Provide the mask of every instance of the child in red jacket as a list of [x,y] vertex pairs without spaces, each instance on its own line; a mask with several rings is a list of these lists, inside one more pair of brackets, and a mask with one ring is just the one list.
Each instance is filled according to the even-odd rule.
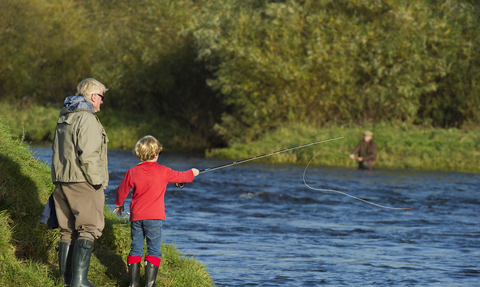
[[130,276],[130,286],[135,287],[140,286],[139,279],[140,265],[144,252],[144,242],[146,237],[148,255],[145,258],[145,266],[146,286],[156,286],[155,281],[161,260],[161,249],[162,220],[165,220],[164,198],[166,187],[168,183],[179,183],[192,182],[195,176],[199,174],[199,170],[194,168],[183,172],[175,171],[167,167],[158,164],[157,161],[163,147],[153,136],[145,136],[137,142],[133,153],[142,161],[134,167],[128,170],[117,190],[115,204],[117,206],[113,212],[121,216],[124,209],[123,203],[132,188],[133,190],[130,208],[131,234],[132,241],[131,246],[131,250],[127,258],[127,262]]

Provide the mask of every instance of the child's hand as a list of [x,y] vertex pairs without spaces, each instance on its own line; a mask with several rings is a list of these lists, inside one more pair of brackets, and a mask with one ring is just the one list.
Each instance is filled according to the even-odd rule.
[[199,170],[195,168],[190,169],[192,170],[195,177],[199,175]]
[[115,213],[119,216],[121,216],[123,211],[124,211],[124,206],[122,205],[123,206],[118,206],[114,209],[113,213]]

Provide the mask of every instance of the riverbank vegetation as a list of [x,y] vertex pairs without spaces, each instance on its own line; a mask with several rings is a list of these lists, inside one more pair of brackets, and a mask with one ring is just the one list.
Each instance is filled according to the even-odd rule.
[[[179,122],[175,121],[166,121],[158,117],[153,117],[143,114],[133,114],[126,111],[103,110],[97,114],[106,130],[109,140],[109,149],[132,149],[138,140],[142,137],[148,134],[153,136],[159,139],[166,150],[173,151],[198,150],[203,150],[208,146],[208,142],[194,130],[190,127],[181,126]],[[0,106],[0,119],[2,119],[5,125],[9,126],[14,134],[19,138],[23,138],[26,142],[38,145],[45,144],[50,145],[53,139],[53,134],[61,107],[48,107],[37,105],[20,107],[4,101]]]
[[[58,230],[47,229],[44,224],[39,223],[40,215],[53,189],[51,181],[50,168],[45,163],[35,159],[24,142],[12,138],[16,136],[0,121],[0,275],[0,286],[62,286],[58,268],[56,247],[59,241]],[[129,281],[126,263],[126,259],[130,243],[130,229],[128,220],[114,216],[107,207],[104,212],[106,224],[102,237],[95,242],[89,273],[89,279],[97,286],[128,286]],[[201,263],[190,257],[185,257],[172,245],[162,244],[162,250],[163,254],[156,286],[214,286],[205,268]]]
[[[129,148],[140,136],[151,134],[161,138],[165,144],[179,150],[199,150],[253,143],[288,126],[304,126],[319,129],[340,126],[362,129],[385,122],[403,132],[403,127],[410,129],[404,136],[417,136],[413,131],[426,129],[462,132],[480,126],[480,28],[480,2],[473,0],[458,1],[438,0],[405,1],[401,0],[280,0],[217,0],[142,0],[132,3],[120,0],[51,1],[1,0],[0,41],[9,45],[0,45],[0,91],[2,105],[7,102],[21,114],[24,109],[41,107],[59,109],[64,98],[75,92],[76,85],[85,77],[94,77],[109,87],[100,116],[111,138],[111,148]],[[47,130],[26,128],[25,138],[48,140],[53,128]],[[11,127],[19,132],[36,118],[31,118]],[[422,163],[397,166],[420,166],[432,155],[416,158]]]
[[[206,149],[206,156],[235,160],[239,160],[287,148],[331,138],[345,137],[335,142],[296,150],[263,159],[272,162],[307,164],[319,149],[325,148],[311,164],[352,167],[357,165],[348,156],[361,138],[364,130],[374,131],[374,140],[378,145],[376,168],[396,168],[469,172],[480,173],[478,163],[480,159],[480,128],[476,126],[468,126],[446,129],[398,122],[393,124],[381,122],[376,124],[352,125],[353,126],[333,124],[320,127],[298,123],[289,124],[264,133],[258,140],[247,143],[234,143],[227,147]],[[139,138],[146,134],[151,134],[160,139],[166,150],[173,151],[195,150],[198,146],[205,147],[206,143],[196,136],[194,132],[160,122],[153,122],[142,116],[134,118],[127,114],[123,118],[117,115],[112,119],[99,113],[106,127],[110,139],[109,148],[114,149],[131,149]],[[3,121],[16,128],[12,129],[19,135],[32,129],[26,142],[45,143],[52,139],[48,137],[35,135],[50,135],[55,126],[58,109],[37,107],[22,111],[17,110],[5,105],[0,107],[0,112],[6,116]],[[16,120],[13,115],[17,115]]]
[[207,156],[221,158],[239,160],[317,141],[341,137],[341,139],[283,153],[267,158],[270,162],[306,164],[316,155],[311,164],[334,166],[357,166],[356,162],[348,157],[359,141],[363,139],[363,134],[366,129],[373,131],[373,139],[377,145],[377,158],[375,166],[379,168],[388,168],[438,170],[480,173],[480,128],[450,129],[428,128],[409,125],[379,123],[379,124],[362,127],[329,126],[321,128],[295,124],[277,129],[272,132],[267,132],[258,141],[248,144],[235,144],[228,148],[214,149],[207,152]]

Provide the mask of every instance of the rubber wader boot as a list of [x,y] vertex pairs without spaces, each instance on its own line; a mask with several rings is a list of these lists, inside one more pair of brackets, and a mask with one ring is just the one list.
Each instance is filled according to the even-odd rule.
[[93,248],[93,241],[84,239],[76,241],[73,253],[73,264],[72,271],[73,275],[71,285],[73,287],[96,287],[92,284],[91,284],[87,278],[91,255]]
[[151,263],[147,261],[146,260],[145,271],[145,275],[146,283],[145,287],[156,287],[156,283],[155,282],[158,270],[159,267],[158,267]]
[[62,283],[67,286],[70,286],[72,278],[72,262],[73,252],[74,246],[70,244],[66,243],[60,243],[59,246],[59,255],[58,253],[59,265],[60,272],[62,279]]
[[130,283],[129,287],[140,287],[140,268],[141,262],[139,262],[132,264],[128,264],[129,273],[130,279]]

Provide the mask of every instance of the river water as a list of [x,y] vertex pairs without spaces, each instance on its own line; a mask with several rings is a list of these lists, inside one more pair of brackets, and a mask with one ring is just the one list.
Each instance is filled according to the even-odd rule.
[[[413,208],[409,210],[394,210],[377,207],[335,192],[311,190],[304,185],[302,176],[305,166],[269,163],[254,161],[200,175],[183,189],[178,189],[172,184],[168,186],[165,201],[167,219],[163,225],[163,240],[167,243],[174,243],[184,255],[192,256],[206,265],[217,286],[415,286],[480,286],[480,174],[378,169],[372,172],[360,172],[353,168],[310,166],[306,173],[306,181],[311,187],[341,191],[381,205],[397,208]],[[138,163],[138,159],[129,151],[109,151],[110,186],[106,192],[109,206],[113,206],[114,192],[127,170]],[[163,152],[158,162],[177,170],[186,170],[192,167],[202,169],[228,163],[228,160],[206,159],[199,154]],[[51,148],[32,148],[38,158],[50,162]]]

